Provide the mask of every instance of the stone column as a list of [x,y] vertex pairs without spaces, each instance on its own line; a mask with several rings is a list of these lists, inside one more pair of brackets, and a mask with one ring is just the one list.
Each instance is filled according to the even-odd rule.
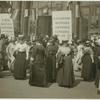
[[22,1],[21,8],[21,32],[27,39],[28,37],[28,31],[29,17],[29,11],[30,5],[30,1]]
[[72,37],[75,38],[76,38],[77,35],[75,31],[76,30],[75,27],[76,29],[75,20],[75,2],[72,2],[71,5],[72,17]]
[[75,35],[78,40],[79,38],[79,33],[80,35],[79,31],[79,27],[80,15],[80,2],[76,2],[75,7]]
[[20,31],[21,24],[20,23],[21,9],[21,2],[19,1],[13,1],[12,4],[12,18],[14,23],[14,27],[15,35],[18,35]]

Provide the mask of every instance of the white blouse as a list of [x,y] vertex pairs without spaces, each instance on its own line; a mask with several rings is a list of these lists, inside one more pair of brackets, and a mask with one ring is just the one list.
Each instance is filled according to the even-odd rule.
[[68,47],[63,46],[59,47],[58,53],[59,52],[63,52],[61,53],[65,54],[66,57],[71,51],[72,50]]
[[28,59],[29,53],[29,49],[27,44],[25,43],[22,44],[18,43],[17,45],[16,43],[15,51],[22,52],[26,52],[26,55]]
[[26,43],[20,44],[19,42],[16,46],[15,51],[24,52],[25,51],[26,52],[27,51],[27,47],[28,47]]

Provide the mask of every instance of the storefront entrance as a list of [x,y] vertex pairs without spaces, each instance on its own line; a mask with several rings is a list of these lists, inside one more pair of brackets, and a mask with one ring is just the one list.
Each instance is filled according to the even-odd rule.
[[47,35],[51,36],[52,34],[52,16],[38,16],[37,27],[37,35],[39,36],[41,33],[43,36]]

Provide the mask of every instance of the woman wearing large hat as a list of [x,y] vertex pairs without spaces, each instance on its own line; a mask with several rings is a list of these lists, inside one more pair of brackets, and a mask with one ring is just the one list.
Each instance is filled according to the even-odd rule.
[[14,78],[17,79],[26,79],[26,60],[28,60],[28,52],[27,45],[24,40],[24,36],[23,35],[19,35],[18,39],[19,37],[19,42],[16,46],[14,55],[15,59],[14,70]]
[[47,69],[48,72],[47,74],[48,76],[48,81],[51,83],[56,81],[56,54],[58,50],[58,47],[55,42],[56,42],[54,38],[51,38],[47,45],[46,49],[47,53],[47,61],[46,59],[47,66],[48,71]]
[[73,70],[73,66],[71,53],[71,49],[68,44],[68,41],[64,41],[66,40],[62,41],[62,45],[59,49],[57,55],[57,64],[58,62],[57,66],[58,64],[57,78],[57,82],[59,86],[68,87],[73,87],[74,83],[74,79],[75,79]]
[[46,87],[47,86],[47,82],[46,69],[47,65],[46,67],[46,56],[45,47],[43,46],[41,38],[37,38],[35,43],[36,43],[33,48],[32,50],[32,54],[30,55],[31,65],[30,75],[29,82],[30,85],[35,86]]
[[86,42],[85,42],[83,55],[82,60],[82,77],[84,80],[85,81],[92,81],[93,79],[93,75],[92,66],[94,62],[94,56],[93,58],[94,53],[91,47],[90,43],[91,42],[87,40]]
[[97,45],[95,45],[95,49],[96,53],[95,51],[95,56],[96,70],[96,77],[95,84],[97,89],[97,93],[100,94],[100,39],[98,39],[95,44]]

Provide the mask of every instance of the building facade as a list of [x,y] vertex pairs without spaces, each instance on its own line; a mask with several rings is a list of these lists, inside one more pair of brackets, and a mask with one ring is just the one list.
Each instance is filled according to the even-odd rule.
[[[72,28],[73,38],[80,38],[84,39],[91,35],[92,34],[96,33],[100,34],[100,2],[91,2],[84,1],[78,2],[74,1],[70,2],[66,1],[14,1],[10,2],[6,2],[8,6],[9,5],[11,5],[5,8],[5,10],[1,9],[0,8],[0,13],[5,12],[3,13],[7,13],[9,8],[11,8],[12,20],[13,18],[14,25],[14,29],[16,34],[23,34],[27,37],[31,36],[32,34],[36,34],[39,32],[37,31],[41,26],[38,25],[38,23],[39,17],[42,21],[40,21],[45,23],[45,19],[50,24],[53,24],[48,21],[49,19],[50,21],[50,16],[52,16],[52,11],[62,11],[71,10],[72,12]],[[46,31],[46,32],[50,32],[50,34],[52,34],[52,28],[50,28],[51,31]],[[2,5],[4,5],[4,4],[0,2],[1,8],[3,8]],[[44,16],[44,18],[40,18],[42,16]],[[48,30],[49,30],[49,28],[47,29]]]

